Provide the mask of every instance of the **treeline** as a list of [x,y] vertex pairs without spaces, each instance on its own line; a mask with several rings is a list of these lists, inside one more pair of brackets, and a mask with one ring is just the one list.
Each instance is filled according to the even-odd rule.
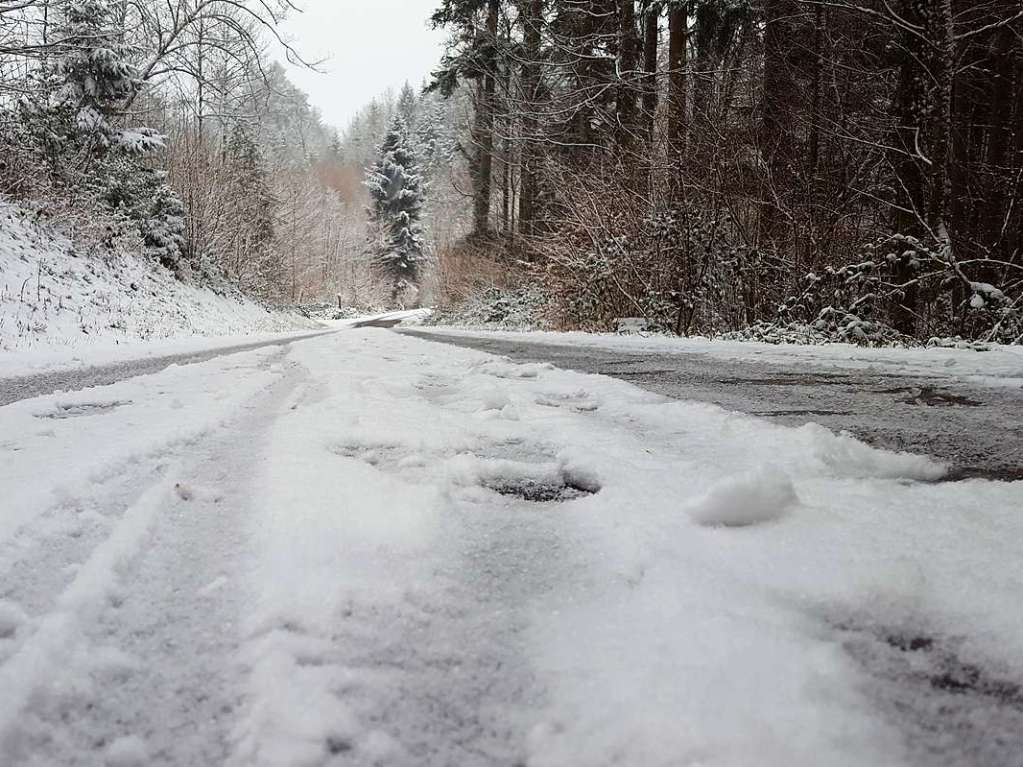
[[360,262],[366,228],[360,169],[346,169],[337,132],[324,125],[303,94],[290,83],[274,54],[300,58],[277,33],[281,22],[292,7],[288,0],[25,0],[0,2],[0,192],[66,226],[81,249],[98,255],[115,248],[157,260],[183,277],[285,303],[335,298],[339,285],[370,280]]
[[452,43],[430,86],[443,94],[469,93],[473,109],[467,145],[473,202],[473,247],[521,264],[550,290],[553,317],[562,325],[609,328],[617,317],[636,316],[682,333],[750,329],[764,337],[814,337],[874,341],[959,336],[1020,343],[1023,325],[1023,11],[1016,0],[446,0],[432,19],[452,32]]

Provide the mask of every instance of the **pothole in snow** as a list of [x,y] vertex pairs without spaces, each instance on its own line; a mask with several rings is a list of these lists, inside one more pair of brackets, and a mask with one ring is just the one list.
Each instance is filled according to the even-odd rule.
[[36,418],[53,419],[65,419],[86,416],[108,412],[123,406],[132,404],[132,401],[126,401],[114,400],[116,401],[68,403],[56,403],[54,410],[35,414]]
[[508,479],[498,481],[494,480],[482,482],[483,486],[503,496],[514,497],[533,503],[543,503],[564,502],[594,494],[596,491],[566,482],[557,482],[537,480],[526,478],[516,480]]
[[600,483],[592,473],[583,469],[562,465],[522,465],[517,467],[507,462],[498,461],[482,470],[479,485],[502,496],[517,498],[530,503],[559,503],[573,500],[598,493],[601,489]]

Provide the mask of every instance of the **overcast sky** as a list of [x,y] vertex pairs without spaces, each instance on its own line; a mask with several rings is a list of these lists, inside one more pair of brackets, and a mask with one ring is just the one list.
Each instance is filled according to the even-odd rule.
[[322,111],[325,122],[342,130],[360,108],[389,87],[397,89],[407,80],[417,87],[438,63],[446,34],[429,28],[428,18],[439,4],[438,0],[296,0],[304,12],[293,16],[286,24],[287,36],[306,59],[327,59],[321,66],[322,74],[290,66],[290,79],[310,96],[311,103]]

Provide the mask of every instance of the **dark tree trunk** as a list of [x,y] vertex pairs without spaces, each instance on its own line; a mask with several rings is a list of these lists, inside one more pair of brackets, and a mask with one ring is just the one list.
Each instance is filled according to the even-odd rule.
[[652,4],[646,11],[644,16],[643,57],[644,61],[643,68],[645,75],[642,104],[644,128],[647,140],[652,141],[656,114],[659,99],[658,95],[657,72],[660,24],[659,26],[660,8]]
[[619,144],[625,147],[631,147],[637,135],[639,126],[638,113],[638,99],[639,65],[641,44],[637,29],[634,0],[618,0],[618,16],[619,24],[618,35],[619,53],[618,66],[619,70],[617,99],[616,100]]
[[797,87],[793,63],[792,46],[802,43],[795,38],[797,6],[796,0],[765,0],[764,62],[760,134],[760,144],[768,172],[768,177],[762,191],[764,202],[762,220],[762,234],[765,241],[776,245],[782,234],[782,216],[778,206],[793,186],[793,173],[795,162],[795,143],[793,128],[798,116]]
[[478,98],[473,135],[476,151],[473,177],[474,183],[474,235],[487,236],[490,231],[490,211],[494,148],[494,131],[496,107],[497,59],[499,0],[489,0],[486,25],[486,49],[482,57],[484,69],[481,89]]
[[669,16],[669,97],[668,140],[675,156],[681,156],[685,150],[688,116],[687,72],[688,58],[688,12],[687,5],[672,6]]
[[521,11],[520,21],[523,28],[524,50],[525,61],[522,66],[523,111],[522,126],[523,135],[521,185],[519,204],[519,225],[521,233],[528,235],[535,234],[536,207],[539,181],[538,154],[537,149],[539,141],[539,87],[541,72],[541,51],[543,20],[543,0],[526,0]]

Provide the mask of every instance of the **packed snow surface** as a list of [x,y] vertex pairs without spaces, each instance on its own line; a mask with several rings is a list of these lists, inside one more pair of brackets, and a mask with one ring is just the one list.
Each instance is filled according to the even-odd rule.
[[96,346],[106,349],[117,344],[136,344],[145,340],[280,332],[315,327],[315,323],[290,313],[271,311],[239,296],[219,295],[210,290],[180,281],[143,254],[99,247],[85,253],[52,227],[33,220],[30,214],[0,199],[0,351],[62,352]]
[[[1023,679],[1023,622],[1020,608],[1023,483],[942,482],[944,467],[927,458],[880,451],[818,427],[788,428],[702,404],[668,400],[620,381],[530,365],[372,329],[351,329],[277,348],[259,349],[82,392],[30,399],[0,409],[0,765],[424,765],[849,767],[912,765],[927,751],[878,705],[884,686],[845,645],[849,626],[892,628],[954,643],[959,656],[1010,681]],[[989,738],[1006,765],[1020,742],[1010,727]],[[970,715],[982,731],[1002,716],[982,707]],[[970,763],[938,755],[928,765]]]

